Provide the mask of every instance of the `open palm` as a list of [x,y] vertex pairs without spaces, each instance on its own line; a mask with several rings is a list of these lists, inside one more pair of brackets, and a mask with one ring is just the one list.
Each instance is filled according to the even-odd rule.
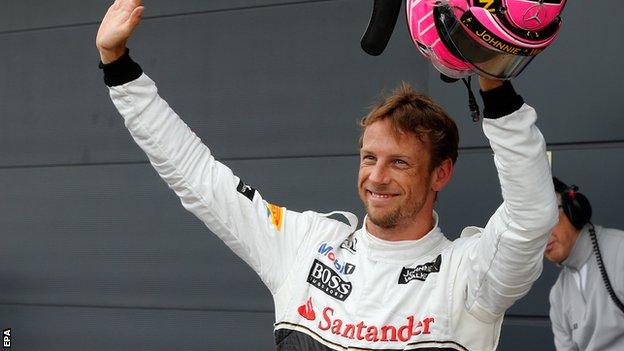
[[99,28],[96,39],[96,45],[100,53],[103,63],[108,63],[113,61],[120,57],[125,51],[126,42],[140,22],[144,7],[141,3],[141,0],[116,0],[109,8],[102,21]]

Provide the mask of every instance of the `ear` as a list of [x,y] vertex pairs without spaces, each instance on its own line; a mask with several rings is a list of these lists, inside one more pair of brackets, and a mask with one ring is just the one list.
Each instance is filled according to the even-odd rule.
[[454,166],[450,158],[444,160],[433,170],[431,180],[431,190],[437,192],[442,190],[447,184],[451,179],[454,168]]

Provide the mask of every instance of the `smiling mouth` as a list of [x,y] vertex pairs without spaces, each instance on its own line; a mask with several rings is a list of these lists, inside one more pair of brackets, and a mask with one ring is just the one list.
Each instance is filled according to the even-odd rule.
[[367,190],[367,192],[371,198],[376,199],[383,200],[392,198],[398,196],[398,194],[390,194],[378,193]]

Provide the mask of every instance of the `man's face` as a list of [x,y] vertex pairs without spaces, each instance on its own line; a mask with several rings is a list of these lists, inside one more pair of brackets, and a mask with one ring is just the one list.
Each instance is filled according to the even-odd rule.
[[360,166],[358,180],[358,193],[366,208],[369,220],[374,224],[382,228],[389,229],[415,220],[424,205],[434,201],[435,193],[431,188],[432,174],[429,170],[430,153],[428,149],[415,134],[407,133],[397,134],[388,119],[383,119],[368,126],[364,132],[360,152]]
[[562,210],[559,210],[559,220],[556,226],[552,229],[552,233],[546,246],[545,257],[552,262],[560,263],[567,259],[574,246],[579,235],[580,231],[574,227]]

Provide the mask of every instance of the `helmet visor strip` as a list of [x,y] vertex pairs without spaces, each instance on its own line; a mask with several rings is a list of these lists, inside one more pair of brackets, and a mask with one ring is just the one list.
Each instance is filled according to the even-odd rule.
[[[473,17],[471,12],[452,7],[442,1],[438,6],[434,7],[435,24],[442,40],[449,50],[466,61],[480,73],[495,79],[510,79],[521,73],[524,69],[542,49],[533,49],[520,47],[504,41],[489,31]],[[462,20],[457,20],[459,15]]]
[[417,44],[417,46],[421,52],[429,59],[434,67],[441,73],[448,77],[455,79],[459,79],[467,77],[473,74],[474,72],[471,68],[463,70],[458,68],[451,68],[456,66],[448,62],[441,58],[436,54],[434,50],[429,50],[426,46],[422,45],[423,46]]

